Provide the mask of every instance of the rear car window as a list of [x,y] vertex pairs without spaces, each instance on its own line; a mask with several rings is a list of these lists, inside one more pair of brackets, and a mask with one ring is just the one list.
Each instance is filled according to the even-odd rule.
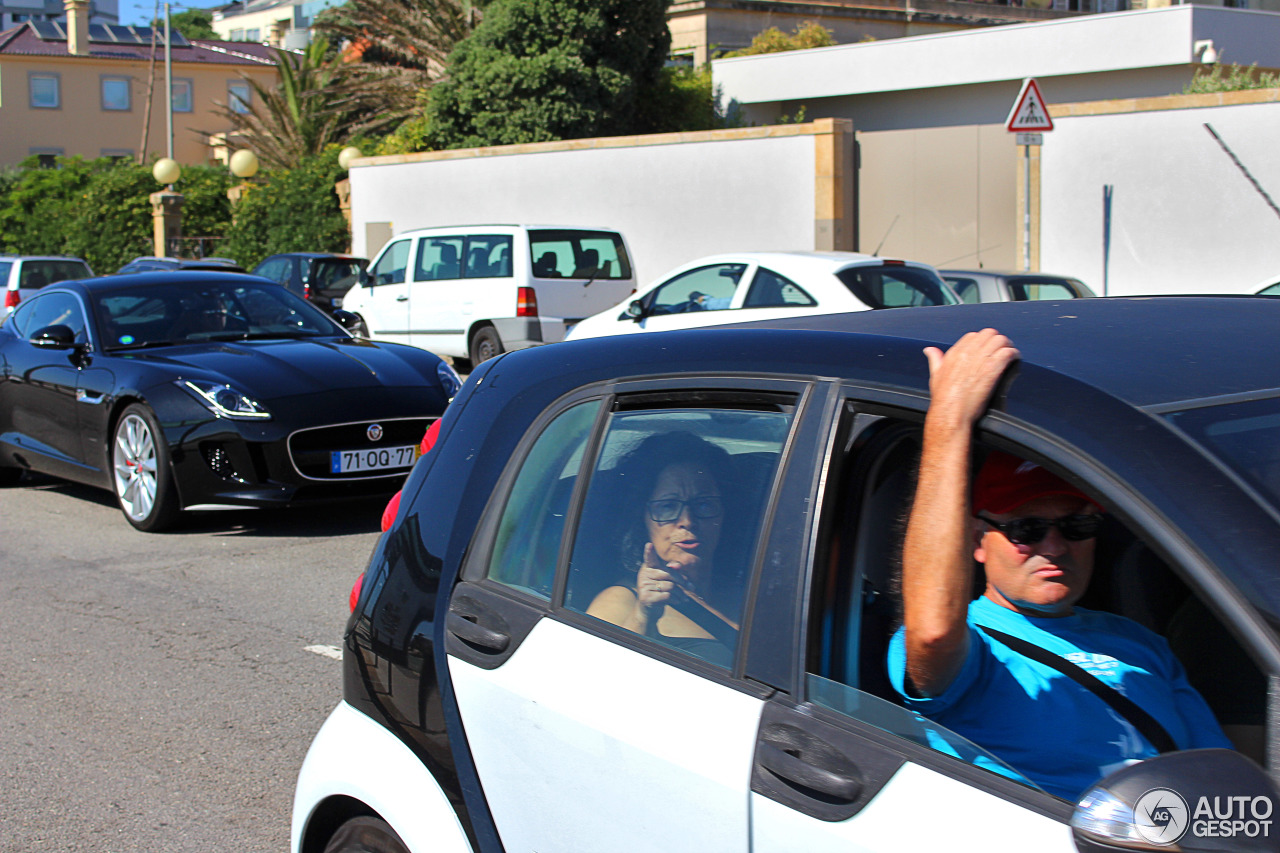
[[1031,277],[1009,278],[1008,283],[1011,298],[1015,301],[1055,300],[1085,297],[1094,295],[1083,284],[1075,280]]
[[356,282],[364,264],[354,259],[334,258],[323,258],[312,261],[310,285],[312,292],[324,297],[338,297],[344,295]]
[[911,267],[887,264],[879,266],[860,266],[847,268],[835,274],[855,296],[873,309],[955,304],[957,300],[954,294],[938,276],[929,270]]
[[615,232],[568,229],[541,229],[529,231],[531,260],[534,278],[551,278],[628,279],[632,277],[632,269],[622,237]]
[[947,277],[945,280],[960,297],[963,302],[967,304],[975,304],[980,302],[980,291],[978,283],[974,278]]
[[25,289],[38,289],[47,285],[63,281],[88,277],[92,275],[88,267],[82,262],[67,260],[34,260],[23,262],[21,266],[19,286]]

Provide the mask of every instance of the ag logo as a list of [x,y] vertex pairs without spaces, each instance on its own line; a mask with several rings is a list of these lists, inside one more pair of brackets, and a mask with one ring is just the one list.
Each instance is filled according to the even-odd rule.
[[1169,845],[1178,841],[1185,833],[1188,827],[1189,815],[1187,803],[1177,792],[1167,788],[1154,788],[1143,794],[1137,801],[1134,807],[1134,825],[1139,834],[1149,842],[1159,845]]
[[378,442],[383,436],[384,432],[382,427],[380,424],[374,423],[367,428],[366,434],[368,439],[372,442]]

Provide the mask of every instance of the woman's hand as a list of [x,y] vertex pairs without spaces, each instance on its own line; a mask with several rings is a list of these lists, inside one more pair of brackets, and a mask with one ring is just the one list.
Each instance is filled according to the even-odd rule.
[[674,562],[664,564],[658,559],[653,543],[645,543],[643,560],[637,575],[636,588],[638,607],[647,614],[651,609],[664,606],[671,597],[673,588],[681,584],[682,576],[678,572],[679,564]]

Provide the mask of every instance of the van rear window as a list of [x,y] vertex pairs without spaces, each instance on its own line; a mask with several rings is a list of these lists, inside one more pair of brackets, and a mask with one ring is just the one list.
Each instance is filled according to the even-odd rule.
[[537,278],[612,279],[628,279],[632,277],[631,265],[621,236],[615,232],[561,229],[545,229],[529,231],[533,275]]

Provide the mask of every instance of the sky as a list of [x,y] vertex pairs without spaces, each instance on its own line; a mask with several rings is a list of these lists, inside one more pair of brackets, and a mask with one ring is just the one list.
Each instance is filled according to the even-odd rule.
[[[163,17],[163,2],[157,4],[148,0],[119,0],[118,13],[120,17],[120,23],[124,25],[146,25],[154,17]],[[187,6],[170,1],[170,14],[191,8],[210,8],[207,6]]]

